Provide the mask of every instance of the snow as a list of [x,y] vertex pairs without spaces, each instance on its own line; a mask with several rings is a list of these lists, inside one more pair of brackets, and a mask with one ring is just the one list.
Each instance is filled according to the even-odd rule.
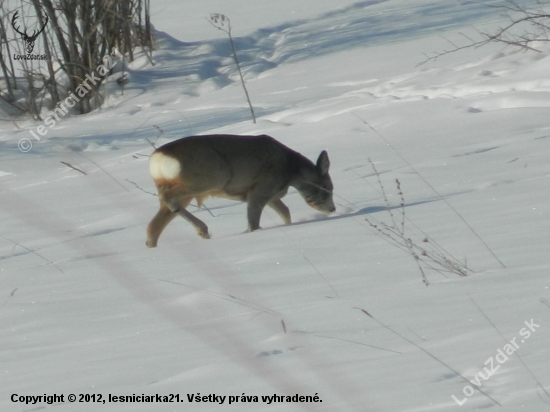
[[[475,2],[422,0],[317,2],[167,1],[153,3],[153,22],[159,34],[152,67],[143,55],[127,68],[130,80],[123,93],[113,79],[108,82],[108,101],[101,109],[84,116],[66,116],[38,143],[29,132],[41,124],[27,119],[0,122],[0,365],[0,410],[5,411],[221,411],[450,411],[487,409],[534,412],[548,410],[550,337],[549,185],[550,47],[540,44],[541,52],[521,53],[495,45],[454,53],[419,66],[426,53],[450,48],[447,39],[458,42],[471,25],[487,30],[505,21],[500,11]],[[264,209],[261,231],[246,234],[246,206],[226,199],[208,199],[204,210],[189,209],[208,225],[213,239],[200,240],[191,226],[180,218],[168,226],[155,249],[145,248],[145,228],[158,209],[147,161],[152,149],[147,139],[159,145],[186,135],[207,133],[268,134],[314,161],[322,150],[328,150],[338,212],[328,216],[310,209],[294,189],[285,198],[295,223],[285,227],[271,209]],[[414,259],[374,233],[365,218],[390,222],[381,190],[369,159],[376,167],[390,203],[400,205],[395,179],[400,180],[405,200],[406,231],[417,240],[422,231],[474,271],[466,277],[428,270],[426,287]],[[253,125],[226,38],[204,19],[212,11],[230,16],[237,48],[258,122]],[[135,395],[180,395],[182,403],[67,403],[68,394]],[[487,380],[480,378],[482,394],[473,383],[514,337],[519,347]],[[12,393],[21,396],[64,394],[65,402],[28,404],[11,402]],[[262,402],[262,395],[319,396],[323,403]],[[239,403],[188,403],[187,394],[237,396]],[[26,137],[33,147],[24,154],[16,144]],[[260,402],[241,402],[241,394],[258,397]],[[525,338],[526,323],[539,325]],[[469,385],[475,392],[467,397],[462,390]],[[486,248],[461,217],[491,249]]]

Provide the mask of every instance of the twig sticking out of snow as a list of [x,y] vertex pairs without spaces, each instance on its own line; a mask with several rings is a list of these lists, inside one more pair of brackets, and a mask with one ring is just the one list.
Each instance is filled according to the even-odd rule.
[[370,158],[369,161],[378,179],[386,209],[390,217],[390,224],[378,220],[372,217],[367,217],[366,220],[375,232],[391,244],[404,251],[413,257],[421,273],[423,282],[427,286],[430,284],[426,275],[425,269],[433,270],[441,274],[452,273],[462,277],[467,276],[471,270],[467,267],[465,263],[461,263],[428,237],[425,233],[421,233],[423,239],[417,240],[413,240],[414,233],[408,234],[412,231],[406,227],[405,203],[404,196],[400,181],[396,178],[396,185],[400,200],[400,219],[397,218],[391,210],[395,207],[390,204],[383,184],[378,171]]
[[[514,354],[533,378],[535,380],[538,394],[542,401],[550,405],[550,392],[546,390],[539,380],[532,371],[527,365],[517,351],[514,351]],[[503,338],[506,343],[509,343],[509,339],[506,338],[503,333],[499,330],[495,324],[487,315],[470,295],[468,295],[469,298],[476,307],[482,314],[484,317],[491,325],[499,335]]]
[[61,161],[61,163],[76,171],[77,171],[85,175],[87,175],[88,174],[84,171],[80,169],[73,166],[67,162]]
[[424,183],[437,195],[439,199],[443,201],[458,217],[462,221],[498,262],[502,268],[507,268],[504,264],[489,246],[459,212],[450,204],[448,200],[444,197],[425,179],[403,155],[380,133],[366,121],[354,112],[351,113],[355,116],[377,134],[408,167],[419,176]]
[[[35,251],[13,240],[2,235],[0,235],[0,237],[12,243],[16,246],[20,246],[22,248],[35,255],[41,259],[45,261],[50,265],[56,268],[60,273],[64,274],[63,270],[53,262],[47,258]],[[12,296],[15,291],[15,290],[12,292]]]
[[[416,343],[401,334],[379,320],[370,314],[365,310],[358,307],[353,308],[359,310],[372,319],[381,326],[394,334],[404,340],[411,344],[425,353],[429,356],[461,378],[469,384],[471,383],[468,379],[456,370],[446,363]],[[493,402],[499,406],[503,406],[499,402],[492,397],[479,387],[474,388],[491,400]]]
[[254,125],[256,123],[256,119],[253,107],[248,93],[242,73],[237,55],[232,36],[231,32],[232,26],[229,18],[223,14],[213,13],[207,21],[220,31],[227,33],[229,38],[232,52],[238,71],[240,77],[241,83],[245,93],[246,97],[251,113]]

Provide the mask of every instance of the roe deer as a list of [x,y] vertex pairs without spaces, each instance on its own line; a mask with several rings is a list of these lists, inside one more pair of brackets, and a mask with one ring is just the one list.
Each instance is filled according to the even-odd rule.
[[332,197],[333,187],[329,172],[329,159],[326,151],[322,151],[316,164],[267,135],[254,136],[220,135],[186,137],[164,145],[156,150],[150,157],[149,168],[159,193],[160,209],[148,225],[146,246],[156,248],[158,239],[164,229],[177,214],[191,223],[201,238],[209,238],[208,228],[205,223],[186,210],[192,199],[196,199],[200,206],[207,196],[223,197],[247,202],[248,231],[253,231],[259,228],[260,218],[263,208],[268,205],[278,213],[285,224],[291,223],[289,209],[280,199],[286,194],[289,186],[296,188],[308,204],[315,209],[328,213],[333,212],[335,208]]

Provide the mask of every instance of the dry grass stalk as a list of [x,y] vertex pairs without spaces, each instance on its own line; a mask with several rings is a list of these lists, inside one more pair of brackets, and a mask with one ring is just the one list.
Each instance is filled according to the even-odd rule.
[[400,215],[396,216],[393,211],[396,207],[392,206],[389,200],[379,174],[373,162],[369,159],[373,169],[377,177],[387,212],[390,218],[390,223],[388,224],[373,217],[367,217],[366,220],[374,231],[385,240],[391,244],[412,256],[421,273],[423,283],[428,287],[429,281],[426,275],[426,270],[433,270],[445,276],[448,273],[454,274],[463,277],[468,275],[471,271],[466,264],[459,261],[451,255],[423,232],[418,233],[420,229],[411,230],[406,223],[410,223],[405,214],[405,201],[400,181],[396,179],[396,185],[400,201],[398,208],[400,211]]

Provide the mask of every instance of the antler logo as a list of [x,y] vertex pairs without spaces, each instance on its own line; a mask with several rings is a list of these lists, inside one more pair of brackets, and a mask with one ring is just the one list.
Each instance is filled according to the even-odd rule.
[[46,14],[44,17],[44,21],[43,25],[40,30],[33,30],[33,34],[28,36],[26,28],[24,32],[20,31],[18,26],[16,26],[17,22],[18,16],[19,11],[16,11],[13,16],[12,21],[12,25],[15,31],[20,34],[26,45],[27,53],[31,54],[34,48],[34,44],[38,36],[45,28],[49,20]]

